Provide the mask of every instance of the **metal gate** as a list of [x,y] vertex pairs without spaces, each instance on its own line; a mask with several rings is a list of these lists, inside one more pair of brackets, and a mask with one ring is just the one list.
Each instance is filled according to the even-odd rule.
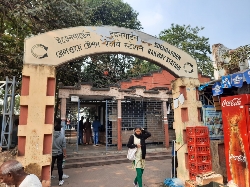
[[9,149],[11,145],[12,138],[11,137],[13,126],[14,107],[15,99],[15,90],[16,86],[15,77],[11,80],[10,81],[8,77],[6,77],[5,85],[5,89],[3,105],[3,115],[1,132],[0,141],[1,139],[0,146],[3,148]]
[[[124,139],[128,139],[131,134],[134,127],[139,126],[144,128],[151,132],[152,136],[147,142],[153,145],[156,145],[163,144],[165,138],[164,133],[164,127],[162,121],[163,117],[162,106],[162,101],[154,99],[140,98],[129,98],[123,101],[122,102],[122,128],[123,136],[127,138]],[[130,132],[129,134],[126,132]]]
[[[126,145],[127,141],[133,130],[135,126],[139,126],[144,128],[151,132],[152,136],[148,142],[153,145],[161,145],[165,142],[164,128],[163,121],[162,123],[163,118],[162,101],[154,99],[139,98],[133,99],[135,98],[128,98],[121,101],[122,122],[121,127],[122,132],[123,146]],[[117,141],[117,102],[113,100],[107,100],[106,103],[106,148],[107,150],[111,148],[116,149]]]
[[113,149],[117,149],[117,142],[118,138],[117,137],[117,115],[118,117],[117,108],[117,101],[113,100],[106,100],[106,151]]

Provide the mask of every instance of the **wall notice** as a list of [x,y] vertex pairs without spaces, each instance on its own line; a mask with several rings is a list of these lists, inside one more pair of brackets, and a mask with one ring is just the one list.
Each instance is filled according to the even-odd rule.
[[207,105],[203,106],[203,121],[204,125],[208,127],[209,128],[210,138],[211,139],[223,139],[224,137],[223,128],[222,115],[221,111],[216,111],[215,107],[211,105]]

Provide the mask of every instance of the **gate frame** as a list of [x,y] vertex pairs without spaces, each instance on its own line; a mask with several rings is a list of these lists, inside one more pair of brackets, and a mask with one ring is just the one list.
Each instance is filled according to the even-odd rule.
[[[177,77],[191,77],[190,81],[198,78],[197,65],[194,59],[188,54],[165,42],[142,32],[124,28],[106,26],[102,27],[78,27],[52,31],[29,38],[25,39],[25,45],[23,73],[20,103],[20,123],[18,131],[18,159],[24,166],[26,170],[36,174],[45,183],[50,183],[50,171],[53,124],[53,116],[55,97],[55,67],[63,63],[85,56],[96,54],[115,53],[128,54],[146,59],[166,69]],[[118,128],[121,128],[121,109],[118,108]],[[65,117],[63,113],[61,117],[65,122]],[[179,85],[173,88],[175,91]],[[164,121],[168,120],[164,115]],[[175,116],[180,114],[175,112]],[[37,80],[40,81],[38,86]]]

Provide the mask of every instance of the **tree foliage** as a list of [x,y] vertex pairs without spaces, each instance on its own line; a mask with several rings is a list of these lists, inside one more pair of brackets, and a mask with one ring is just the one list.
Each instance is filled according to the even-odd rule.
[[[88,81],[92,82],[94,87],[106,87],[110,85],[115,84],[119,81],[128,78],[129,74],[126,72],[131,68],[132,68],[136,58],[126,55],[118,54],[114,54],[108,55],[97,55],[86,58],[83,62],[84,71],[80,81]],[[120,0],[105,1],[101,0],[85,0],[86,4],[92,11],[91,23],[96,26],[107,25],[123,27],[138,30],[142,28],[139,20],[137,19],[138,13],[131,8],[128,4]],[[104,71],[108,71],[108,75],[104,75]],[[100,6],[101,2],[104,5]]]
[[160,70],[160,67],[157,65],[153,63],[149,62],[145,60],[139,59],[137,58],[134,63],[132,68],[127,71],[128,75],[132,77],[136,76],[140,76],[142,74],[146,74],[153,71],[157,71]]
[[211,52],[209,42],[209,38],[207,38],[203,36],[199,36],[199,32],[203,30],[205,28],[203,27],[195,27],[193,28],[189,25],[183,25],[183,26],[176,24],[171,24],[170,28],[160,32],[159,37],[160,39],[165,41],[170,44],[175,46],[191,55],[196,61],[198,66],[198,70],[202,72],[204,74],[202,75],[207,75],[211,76],[213,73],[213,67],[209,56],[207,55],[211,54]]
[[246,60],[250,60],[250,44],[242,46],[241,46],[237,48],[234,50],[229,50],[222,55],[225,59],[227,58],[231,59],[229,61],[229,64],[226,64],[227,68],[231,71],[231,70],[235,70],[235,69],[239,70],[239,62],[244,62]]
[[[29,36],[34,35],[52,30],[70,27],[85,26],[114,25],[134,29],[141,29],[141,22],[137,19],[138,13],[134,10],[126,3],[121,0],[45,0],[41,1],[31,0],[24,1],[16,0],[2,0],[0,3],[0,57],[0,79],[5,79],[5,76],[16,76],[19,83],[21,81],[21,77],[23,53],[24,39]],[[67,85],[74,85],[80,81],[92,81],[94,86],[101,87],[105,87],[108,83],[112,83],[125,77],[126,71],[131,66],[127,64],[133,62],[133,57],[121,55],[98,55],[96,62],[92,62],[92,58],[87,57],[70,62],[57,67],[57,82],[61,82]],[[104,80],[100,70],[109,67],[109,81]],[[98,66],[95,64],[98,60]]]

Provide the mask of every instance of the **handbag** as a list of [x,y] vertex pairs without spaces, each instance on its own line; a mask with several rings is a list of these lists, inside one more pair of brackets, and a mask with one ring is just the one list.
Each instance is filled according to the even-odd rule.
[[137,150],[137,148],[129,148],[128,150],[127,157],[128,159],[133,161],[134,159],[135,161],[135,154]]

